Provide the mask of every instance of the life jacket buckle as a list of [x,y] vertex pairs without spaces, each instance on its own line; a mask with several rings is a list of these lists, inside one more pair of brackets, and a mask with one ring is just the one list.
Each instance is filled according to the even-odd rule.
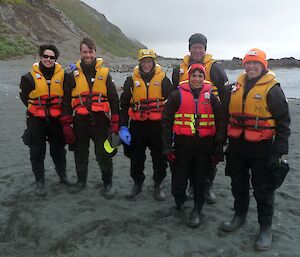
[[137,110],[140,110],[141,108],[141,102],[139,100],[137,103]]
[[160,104],[160,100],[158,98],[156,101],[157,109],[161,108],[160,107],[159,102]]
[[81,94],[79,94],[80,105],[83,105],[83,102]]
[[255,123],[254,128],[257,129],[258,129],[259,116],[258,118],[258,115],[255,119]]

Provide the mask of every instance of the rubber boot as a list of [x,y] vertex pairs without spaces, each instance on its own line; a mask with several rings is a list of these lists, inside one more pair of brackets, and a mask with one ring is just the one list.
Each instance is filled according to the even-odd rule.
[[44,183],[39,181],[36,181],[36,186],[34,190],[34,194],[41,197],[45,197],[47,194],[46,188]]
[[182,211],[182,207],[185,201],[185,199],[178,199],[178,197],[175,197],[175,202],[176,206],[175,204],[175,209],[177,212],[181,212]]
[[166,200],[165,194],[160,184],[155,184],[154,187],[154,196],[155,200],[160,201],[165,201],[165,198]]
[[233,232],[235,231],[243,225],[245,224],[246,220],[246,214],[242,215],[235,214],[231,221],[224,222],[221,226],[221,229],[226,232]]
[[180,204],[176,204],[175,208],[177,212],[178,210],[179,212],[182,211],[182,205]]
[[269,226],[267,227],[261,227],[260,230],[258,237],[255,243],[255,249],[259,251],[263,251],[271,249],[272,237],[271,227]]
[[68,180],[66,173],[66,171],[64,170],[57,170],[57,173],[60,179],[60,184],[66,185],[69,186],[74,186],[75,184]]
[[206,203],[211,204],[215,204],[217,201],[215,194],[212,190],[212,187],[211,186],[209,187],[208,188],[204,196],[205,196],[205,199]]
[[113,184],[106,184],[108,185],[104,185],[104,190],[103,188],[102,195],[107,199],[111,199],[115,196],[116,192],[112,185]]
[[134,184],[129,194],[125,195],[125,198],[130,199],[134,198],[136,196],[140,193],[141,193],[142,189],[142,185],[137,183],[134,183]]
[[74,194],[78,193],[83,190],[86,186],[86,183],[78,181],[78,182],[71,187],[70,188],[69,192],[72,194]]
[[187,225],[190,227],[195,228],[200,226],[201,222],[200,213],[201,213],[201,209],[202,209],[200,205],[198,204],[196,204],[193,209],[187,222]]
[[70,181],[70,179],[69,181],[67,177],[62,177],[64,178],[60,178],[60,184],[61,184],[71,187],[75,185],[75,184]]
[[63,160],[58,160],[54,158],[53,159],[55,166],[56,171],[60,179],[60,184],[63,184],[69,186],[74,186],[75,184],[69,181],[66,174],[66,163],[65,159]]

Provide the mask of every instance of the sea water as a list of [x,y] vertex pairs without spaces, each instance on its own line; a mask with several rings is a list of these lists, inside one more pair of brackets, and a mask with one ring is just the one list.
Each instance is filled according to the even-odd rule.
[[[280,83],[283,90],[287,98],[300,98],[300,68],[293,68],[289,69],[276,69],[272,70],[276,73],[276,78]],[[125,81],[127,76],[131,76],[131,74],[129,73],[111,73],[112,76],[115,82],[117,87],[119,88],[123,85]],[[236,80],[239,74],[243,72],[244,70],[240,69],[242,70],[225,70],[226,73],[228,77],[230,83],[234,83]],[[172,70],[167,70],[167,76],[171,79]]]
[[[16,65],[12,65],[4,61],[0,61],[0,103],[2,103],[9,98],[14,98],[19,96],[19,84],[21,75],[22,75],[29,71],[31,67],[31,64],[28,64],[28,69],[24,68],[24,64]],[[273,70],[276,74],[277,79],[280,83],[283,90],[287,98],[300,98],[300,68],[293,68],[289,69],[275,69]],[[131,73],[127,73],[111,72],[112,77],[115,82],[117,88],[121,88],[125,81],[127,76],[131,76]],[[235,82],[238,75],[244,70],[225,70],[228,77],[230,83]],[[172,70],[170,68],[167,72],[167,76],[171,79]]]

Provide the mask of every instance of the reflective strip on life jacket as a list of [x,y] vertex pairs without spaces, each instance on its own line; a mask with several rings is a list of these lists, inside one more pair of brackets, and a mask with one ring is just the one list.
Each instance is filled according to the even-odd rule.
[[188,83],[180,84],[179,88],[181,97],[181,101],[180,106],[176,113],[174,114],[173,131],[175,134],[180,135],[192,136],[197,132],[200,137],[214,136],[216,131],[215,122],[215,116],[213,113],[212,107],[209,99],[204,96],[211,92],[211,85],[208,83],[204,83],[200,93],[196,105],[195,100]]

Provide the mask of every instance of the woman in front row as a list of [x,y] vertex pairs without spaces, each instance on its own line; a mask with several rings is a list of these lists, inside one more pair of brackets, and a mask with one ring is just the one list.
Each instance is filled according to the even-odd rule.
[[186,224],[191,227],[197,227],[201,224],[200,215],[204,200],[204,194],[208,185],[208,175],[212,162],[212,158],[215,163],[223,160],[223,145],[225,130],[221,112],[220,100],[212,93],[210,82],[205,81],[205,67],[197,63],[191,65],[188,71],[189,80],[183,82],[179,85],[178,90],[172,92],[168,99],[163,112],[162,126],[163,132],[162,136],[163,144],[163,150],[167,157],[172,167],[172,193],[175,199],[177,210],[180,210],[186,199],[185,191],[187,186],[187,182],[190,177],[193,186],[194,194],[194,208]]

